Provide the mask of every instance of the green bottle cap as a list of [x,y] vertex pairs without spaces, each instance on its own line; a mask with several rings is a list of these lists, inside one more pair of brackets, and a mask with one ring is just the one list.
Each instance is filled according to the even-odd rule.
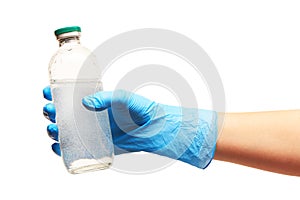
[[57,36],[61,34],[67,33],[70,32],[75,32],[73,31],[81,32],[81,28],[78,26],[72,26],[70,27],[66,27],[55,30],[54,34]]

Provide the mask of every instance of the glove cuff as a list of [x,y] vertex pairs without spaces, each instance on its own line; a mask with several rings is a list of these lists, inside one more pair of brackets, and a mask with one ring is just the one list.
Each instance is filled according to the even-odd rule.
[[[151,125],[156,125],[152,127],[159,127],[159,133],[152,137],[151,137],[144,150],[150,152],[165,156],[182,161],[202,169],[206,168],[210,163],[213,158],[216,147],[217,136],[218,132],[217,127],[217,112],[208,110],[204,110],[189,108],[184,108],[172,106],[160,105],[162,109],[162,113],[158,112],[151,120]],[[162,124],[162,118],[164,119]]]
[[199,168],[204,169],[210,164],[214,156],[218,134],[217,123],[217,114],[215,111],[201,110],[197,110],[200,114],[200,120],[199,120],[197,132],[191,144],[181,157],[178,160],[188,163],[194,166]]

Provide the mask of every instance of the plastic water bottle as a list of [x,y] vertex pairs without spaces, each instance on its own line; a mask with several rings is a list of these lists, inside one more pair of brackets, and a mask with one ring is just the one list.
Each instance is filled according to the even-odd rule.
[[101,75],[101,70],[96,61],[96,57],[86,48],[80,44],[81,28],[77,26],[60,28],[54,32],[59,43],[59,49],[53,56],[49,65],[49,74],[51,90],[56,111],[56,119],[59,130],[59,139],[62,156],[65,166],[70,173],[74,174],[108,168],[112,164],[113,156],[113,147],[107,111],[91,111],[86,109],[82,104],[82,98],[86,96],[102,90]]

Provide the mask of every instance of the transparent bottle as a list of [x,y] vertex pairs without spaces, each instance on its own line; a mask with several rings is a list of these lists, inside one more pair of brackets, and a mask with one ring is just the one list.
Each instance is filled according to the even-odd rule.
[[59,43],[59,49],[53,56],[49,65],[49,73],[50,83],[53,100],[56,110],[56,120],[59,130],[59,139],[62,156],[65,166],[70,173],[74,174],[108,168],[112,164],[113,158],[113,146],[110,129],[107,110],[98,112],[87,110],[82,104],[82,98],[86,96],[102,90],[101,75],[101,69],[96,63],[96,58],[87,48],[83,47],[80,43],[81,28],[77,26],[67,27],[56,30],[55,34]]

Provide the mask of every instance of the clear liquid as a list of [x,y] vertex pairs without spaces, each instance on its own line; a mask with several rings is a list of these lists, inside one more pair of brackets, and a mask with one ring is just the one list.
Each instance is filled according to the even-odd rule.
[[112,164],[113,156],[113,146],[110,129],[107,110],[98,112],[87,110],[82,104],[82,99],[84,96],[92,94],[102,89],[100,85],[96,85],[95,82],[82,82],[78,83],[68,81],[62,82],[51,84],[53,98],[56,109],[56,119],[59,130],[59,141],[63,160],[66,167],[70,173],[82,173],[88,171],[93,171],[107,168]]

